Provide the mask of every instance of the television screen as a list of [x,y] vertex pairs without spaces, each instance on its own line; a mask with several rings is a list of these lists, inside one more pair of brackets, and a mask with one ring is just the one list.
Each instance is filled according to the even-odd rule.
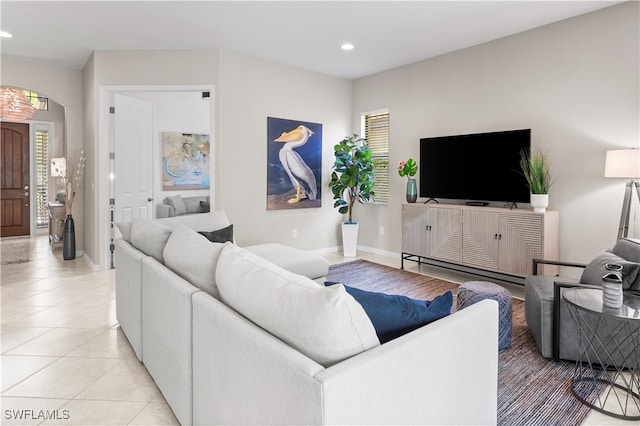
[[428,198],[441,198],[473,201],[514,202],[529,203],[530,199],[529,189],[520,167],[520,153],[523,149],[530,150],[531,129],[524,129],[496,132],[425,138],[420,139],[420,196]]

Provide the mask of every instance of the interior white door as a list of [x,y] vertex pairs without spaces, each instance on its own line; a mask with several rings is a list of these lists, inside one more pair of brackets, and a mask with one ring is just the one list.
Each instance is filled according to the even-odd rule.
[[114,149],[115,153],[114,170],[114,192],[115,196],[114,213],[114,219],[115,223],[141,218],[153,219],[152,156],[152,138],[153,134],[152,111],[152,106],[150,102],[119,94],[114,94]]

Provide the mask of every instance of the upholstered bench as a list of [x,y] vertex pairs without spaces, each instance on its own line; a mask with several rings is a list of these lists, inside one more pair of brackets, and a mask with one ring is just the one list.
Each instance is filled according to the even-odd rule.
[[460,310],[472,305],[482,300],[489,299],[497,301],[499,305],[499,350],[501,351],[509,347],[511,343],[512,333],[512,301],[510,293],[502,287],[494,283],[478,281],[473,281],[462,284],[459,288],[457,294],[457,309]]

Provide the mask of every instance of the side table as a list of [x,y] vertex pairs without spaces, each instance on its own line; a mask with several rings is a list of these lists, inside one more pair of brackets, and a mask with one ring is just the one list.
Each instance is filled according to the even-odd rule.
[[65,205],[57,202],[48,202],[49,218],[49,240],[52,250],[55,250],[57,245],[62,245],[63,241],[63,233],[66,211]]
[[572,318],[576,321],[579,332],[580,359],[576,363],[576,369],[572,383],[572,391],[581,402],[601,413],[625,420],[640,420],[640,297],[625,293],[622,308],[616,309],[603,306],[602,289],[571,288],[565,291],[563,295]]

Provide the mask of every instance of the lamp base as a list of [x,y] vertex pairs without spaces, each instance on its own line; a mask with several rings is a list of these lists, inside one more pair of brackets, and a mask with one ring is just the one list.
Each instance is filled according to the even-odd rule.
[[618,233],[617,240],[628,236],[628,232],[630,216],[631,208],[632,188],[635,187],[639,199],[640,201],[640,183],[633,180],[630,180],[626,185],[620,222]]

